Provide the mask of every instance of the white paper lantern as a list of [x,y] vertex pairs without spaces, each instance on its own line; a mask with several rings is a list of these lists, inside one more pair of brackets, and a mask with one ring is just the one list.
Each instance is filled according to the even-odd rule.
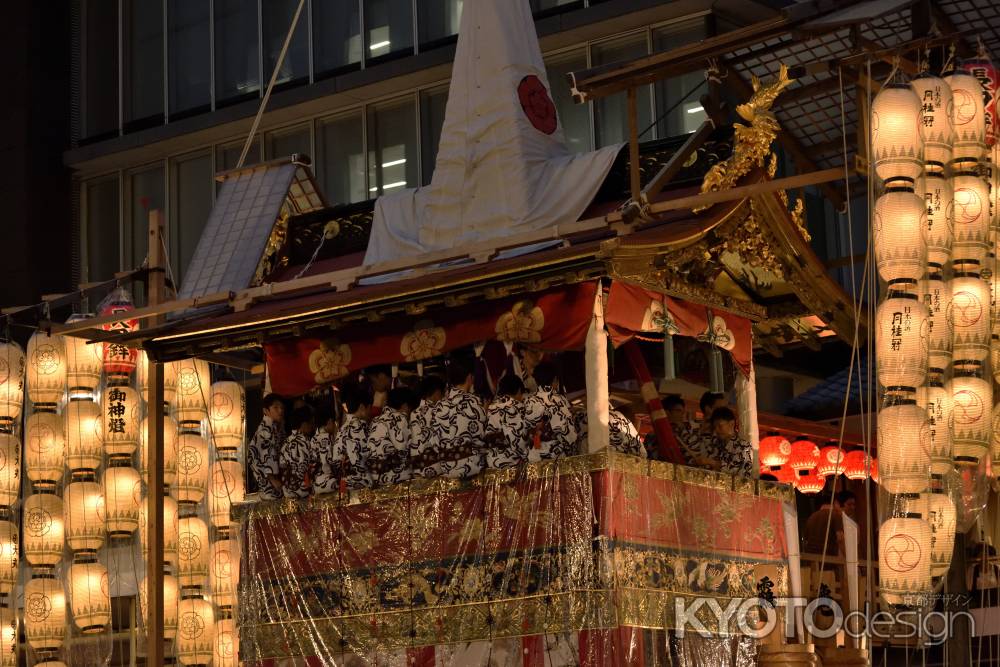
[[179,606],[178,629],[177,635],[178,641],[178,660],[183,665],[209,665],[212,658],[215,635],[214,622],[214,612],[211,604],[200,597],[181,599]]
[[16,503],[20,495],[21,461],[20,452],[21,448],[18,438],[11,434],[0,432],[0,507],[10,507]]
[[221,456],[225,456],[227,452],[234,454],[243,443],[245,423],[245,394],[243,388],[235,381],[221,381],[211,384],[211,396],[209,412],[209,420],[216,450]]
[[955,506],[952,500],[948,495],[941,493],[931,493],[926,495],[927,512],[926,519],[930,525],[932,538],[931,567],[931,576],[936,577],[945,576],[949,570],[953,555],[957,518]]
[[72,471],[96,471],[102,463],[103,447],[103,431],[104,425],[100,406],[92,400],[86,399],[80,400],[74,399],[67,404],[64,416],[67,442],[66,452],[67,466]]
[[980,160],[984,154],[985,144],[985,114],[982,87],[978,80],[965,72],[958,71],[944,78],[952,91],[952,123],[954,131],[953,161],[963,161]]
[[910,86],[899,84],[888,84],[877,94],[872,104],[871,132],[872,136],[872,154],[877,175],[887,183],[907,178],[911,184],[923,170],[923,148],[920,128],[921,116],[920,99]]
[[18,629],[18,616],[16,610],[5,604],[0,606],[0,667],[17,667],[18,663],[17,659]]
[[27,582],[24,592],[24,610],[25,632],[28,644],[37,651],[57,651],[62,645],[67,631],[67,610],[66,597],[62,584],[53,577],[36,577]]
[[70,603],[75,625],[84,634],[93,634],[103,631],[111,622],[111,605],[107,569],[97,561],[72,564],[69,571]]
[[208,582],[211,552],[210,548],[208,528],[204,521],[197,517],[184,517],[179,519],[178,562],[179,581],[182,588],[191,587],[197,587],[204,588]]
[[985,266],[989,245],[989,236],[991,216],[988,184],[975,173],[957,173],[952,179],[953,197],[953,233],[952,256],[956,262],[960,260],[973,260],[979,262],[980,266]]
[[930,430],[926,411],[911,400],[904,399],[881,409],[878,414],[878,445],[879,449],[878,468],[880,483],[889,493],[920,493],[927,487],[931,464],[930,449]]
[[28,417],[25,423],[25,466],[27,475],[37,489],[54,488],[62,479],[64,472],[66,445],[63,418],[52,412],[37,412]]
[[[163,430],[164,435],[163,446],[163,475],[164,485],[171,486],[176,482],[178,447],[177,423],[170,417],[164,415]],[[148,458],[148,436],[149,418],[144,418],[141,423],[139,432],[140,438],[140,468],[144,484],[148,484],[149,463]]]
[[[164,403],[172,405],[175,401],[176,396],[177,376],[177,362],[169,362],[162,364],[164,381],[163,398]],[[139,351],[137,369],[138,383],[143,400],[147,400],[149,389],[149,360],[146,351]]]
[[238,629],[232,617],[216,621],[215,628],[214,655],[213,667],[239,667],[239,638]]
[[66,376],[67,370],[64,338],[58,335],[51,336],[41,331],[36,331],[29,340],[27,351],[27,385],[29,397],[33,403],[45,405],[59,404],[66,392]]
[[114,538],[121,538],[130,536],[138,528],[139,518],[139,511],[142,499],[142,483],[138,471],[128,466],[117,466],[106,468],[103,478],[103,486],[105,498],[106,524],[109,537]]
[[[178,561],[179,518],[177,501],[169,496],[164,496],[163,503],[164,561],[165,565],[176,566]],[[149,498],[147,498],[140,510],[140,543],[144,554],[149,558],[149,535],[148,526]]]
[[209,500],[209,509],[212,525],[218,528],[227,527],[230,523],[230,513],[232,504],[242,502],[245,494],[242,468],[238,461],[220,460],[212,464]]
[[211,388],[209,364],[203,360],[197,359],[186,359],[177,362],[177,389],[174,410],[174,415],[181,428],[190,427],[195,429],[208,414],[207,406],[210,396]]
[[923,141],[925,162],[946,167],[952,159],[952,147],[954,140],[954,132],[951,115],[952,109],[952,93],[950,87],[946,81],[934,75],[925,73],[912,81],[911,85],[918,98],[921,105],[920,121],[919,125]]
[[38,567],[53,567],[61,561],[64,547],[64,510],[62,498],[50,493],[28,495],[23,504],[22,509],[23,544],[25,557],[30,565]]
[[954,461],[958,463],[975,464],[989,452],[991,441],[992,411],[992,384],[980,377],[957,375],[949,383],[952,397],[951,414],[949,421],[952,431]]
[[931,564],[932,542],[930,523],[922,518],[903,517],[887,519],[879,529],[879,588],[882,596],[889,605],[918,606],[931,590]]
[[11,521],[0,521],[0,597],[9,595],[14,589],[17,584],[18,578],[19,550],[19,538],[17,525]]
[[209,473],[209,466],[208,447],[205,439],[199,435],[191,433],[181,433],[178,437],[178,447],[176,497],[181,503],[200,503],[205,496]]
[[77,481],[67,485],[65,491],[64,514],[66,541],[72,551],[90,551],[95,552],[103,546],[105,539],[105,500],[102,486],[95,481]]
[[[177,633],[178,619],[179,587],[176,577],[164,573],[163,580],[163,599],[164,639],[169,641],[174,639]],[[148,625],[148,593],[145,577],[139,583],[139,592],[140,612]]]
[[130,457],[135,451],[138,445],[139,421],[141,413],[141,404],[139,394],[129,386],[110,386],[104,392],[102,404],[103,422],[103,436],[105,452],[111,457]]
[[924,383],[927,372],[928,348],[928,310],[915,295],[890,292],[891,296],[880,304],[877,311],[876,348],[879,382],[885,387],[906,387],[914,389]]
[[[64,336],[67,365],[67,385],[70,397],[92,397],[100,383],[103,364],[103,345],[89,343],[86,339],[72,336]],[[70,323],[84,321],[94,316],[91,315],[73,315],[66,322]]]
[[952,399],[950,391],[944,387],[943,383],[937,380],[933,380],[917,390],[917,405],[926,410],[929,429],[929,444],[931,460],[930,473],[936,475],[943,475],[948,473],[952,467],[953,451],[950,421]]
[[927,260],[929,264],[942,267],[951,259],[954,236],[954,205],[952,180],[943,176],[941,172],[927,172],[924,184],[924,199],[926,215]]
[[24,394],[25,364],[25,354],[17,342],[0,340],[0,423],[10,423],[21,416]]
[[978,273],[967,273],[959,272],[950,282],[951,299],[949,317],[952,325],[953,339],[953,359],[958,360],[984,361],[988,356],[990,349],[990,292],[988,284],[979,277]]
[[235,541],[227,539],[221,539],[211,544],[210,569],[210,586],[215,604],[222,608],[232,608],[236,602],[236,585],[239,579],[239,556]]
[[952,361],[953,330],[951,321],[948,316],[951,299],[951,282],[943,280],[940,273],[932,273],[925,279],[920,281],[919,285],[921,300],[927,309],[928,317],[928,364],[930,368],[943,372]]
[[904,190],[889,190],[876,200],[873,222],[876,261],[880,277],[887,282],[906,280],[915,283],[926,273],[927,249],[925,232],[926,220],[926,208],[921,197],[912,192]]

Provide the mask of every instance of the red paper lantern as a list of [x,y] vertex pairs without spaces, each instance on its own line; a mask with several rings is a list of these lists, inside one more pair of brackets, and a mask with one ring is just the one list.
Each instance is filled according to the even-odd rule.
[[816,494],[823,490],[826,480],[817,474],[811,472],[799,476],[796,481],[796,487],[802,494]]
[[777,434],[771,434],[760,441],[759,454],[760,464],[762,469],[766,467],[774,468],[783,465],[788,462],[792,452],[792,446],[788,439]]
[[[138,357],[138,350],[117,342],[106,342],[103,346],[103,366],[106,373],[113,376],[128,377],[135,370]],[[135,310],[134,304],[126,291],[121,287],[110,294],[100,311],[101,316],[115,315]],[[135,331],[138,326],[138,319],[124,319],[120,321],[102,325],[103,330],[118,333],[124,333]]]
[[777,470],[773,470],[770,474],[774,475],[780,483],[787,484],[795,484],[797,477],[797,472],[786,466],[781,466]]
[[850,480],[863,480],[867,478],[872,467],[872,460],[865,454],[864,450],[854,450],[846,454],[843,474]]
[[801,439],[792,444],[792,450],[787,465],[797,472],[813,470],[819,462],[820,456],[820,451],[817,445],[812,441],[805,439]]
[[871,465],[870,474],[871,480],[877,484],[879,483],[878,463],[877,458],[872,458]]
[[820,456],[816,471],[818,475],[823,477],[840,475],[844,473],[845,467],[845,453],[837,446],[827,446],[820,450]]

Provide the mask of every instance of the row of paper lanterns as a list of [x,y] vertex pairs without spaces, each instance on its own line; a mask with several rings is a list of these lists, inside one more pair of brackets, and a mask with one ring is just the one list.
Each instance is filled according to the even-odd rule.
[[909,84],[895,83],[883,87],[872,104],[870,157],[884,188],[872,211],[876,268],[889,290],[876,309],[877,378],[885,396],[878,414],[879,470],[882,488],[890,494],[891,514],[879,528],[880,590],[887,603],[901,605],[920,605],[932,589],[933,577],[943,576],[949,568],[958,512],[942,481],[959,466],[975,466],[1000,452],[993,428],[993,375],[1000,375],[1000,347],[992,346],[996,312],[990,312],[998,277],[993,269],[995,220],[991,212],[998,189],[983,177],[987,147],[983,84],[965,70],[959,69],[943,79],[925,72]]
[[[75,339],[38,333],[30,340],[26,356],[14,342],[0,342],[0,424],[6,432],[0,435],[0,506],[11,507],[19,498],[20,446],[13,427],[21,414],[25,388],[35,411],[25,419],[25,471],[34,491],[22,505],[25,559],[33,567],[33,576],[24,589],[26,637],[41,659],[52,666],[67,633],[66,596],[53,570],[63,558],[63,540],[75,556],[67,572],[73,622],[82,633],[100,632],[111,622],[107,570],[95,558],[106,538],[128,538],[138,529],[146,553],[146,507],[140,495],[145,474],[146,422],[140,423],[141,397],[128,383],[136,364],[136,352],[121,348],[113,351]],[[208,364],[200,360],[165,364],[164,397],[185,429],[179,433],[174,419],[164,418],[164,478],[176,497],[164,497],[165,561],[177,566],[178,578],[164,574],[166,636],[178,639],[178,656],[182,664],[202,664],[215,653],[217,665],[235,664],[237,636],[231,617],[220,619],[216,628],[211,604],[196,593],[209,586],[220,609],[230,610],[235,602],[238,556],[228,534],[230,502],[243,499],[243,474],[237,455],[243,440],[245,408],[242,388],[235,382],[216,382],[206,394],[210,379]],[[9,595],[17,582],[18,540],[16,524],[0,520],[0,594]],[[210,541],[208,526],[195,513],[180,518],[177,503],[193,507],[204,500],[209,487],[209,518],[224,539]],[[207,417],[218,457],[210,472],[208,447],[199,430]],[[16,633],[4,634],[0,665],[13,664]],[[65,486],[65,500],[57,495],[66,465],[74,480]],[[142,444],[142,475],[131,465],[134,452]],[[145,356],[139,362],[139,386],[147,392]],[[179,617],[193,614],[198,617],[182,627],[199,630],[178,633]],[[100,408],[94,401],[103,371],[107,377]],[[109,459],[100,484],[95,479],[104,454]],[[1,628],[17,628],[15,623],[7,624],[0,606]],[[57,407],[68,398],[61,417]]]
[[797,490],[805,494],[817,494],[823,489],[828,477],[842,475],[852,480],[863,480],[869,477],[878,482],[877,461],[861,450],[845,451],[838,446],[832,445],[821,448],[813,442],[803,437],[792,442],[777,433],[773,433],[761,439],[759,447],[760,470],[762,474],[771,474],[783,483],[793,484]]

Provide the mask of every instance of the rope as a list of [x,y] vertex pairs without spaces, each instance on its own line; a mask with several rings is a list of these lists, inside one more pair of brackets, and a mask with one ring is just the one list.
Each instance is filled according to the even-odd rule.
[[283,63],[304,5],[306,0],[300,0],[292,19],[291,24],[272,72],[271,77],[247,138],[236,166],[237,170],[242,168],[244,164],[259,126],[263,114],[266,108],[281,67]]

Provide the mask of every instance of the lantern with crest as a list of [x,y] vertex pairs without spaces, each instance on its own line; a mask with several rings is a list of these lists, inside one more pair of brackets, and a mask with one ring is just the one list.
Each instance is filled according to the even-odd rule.
[[[121,334],[129,333],[137,329],[138,321],[129,317],[128,313],[135,309],[132,299],[124,288],[117,288],[108,295],[102,303],[99,312],[102,317],[119,315],[123,318],[118,321],[101,325],[105,331]],[[103,344],[103,362],[104,370],[108,377],[126,381],[135,370],[138,356],[137,350],[129,347],[123,342],[112,340]]]

